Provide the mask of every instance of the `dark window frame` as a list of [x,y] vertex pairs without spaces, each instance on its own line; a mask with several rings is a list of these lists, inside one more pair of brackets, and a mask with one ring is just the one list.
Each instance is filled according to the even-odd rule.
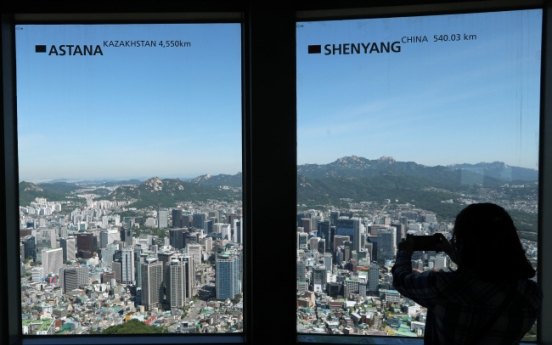
[[[268,6],[257,1],[235,0],[198,2],[133,4],[131,8],[123,3],[57,4],[47,3],[33,4],[19,3],[12,14],[2,14],[1,63],[3,119],[0,132],[4,146],[0,153],[0,209],[4,229],[16,229],[18,222],[17,118],[16,114],[14,25],[24,23],[91,23],[236,22],[235,13],[241,13],[243,58],[242,82],[243,92],[243,143],[245,266],[244,303],[245,330],[243,334],[229,335],[147,337],[140,336],[118,337],[68,336],[29,337],[21,335],[18,252],[16,231],[3,231],[0,240],[0,252],[5,263],[7,276],[0,285],[0,342],[5,344],[20,343],[54,344],[139,343],[226,343],[244,340],[248,344],[292,343],[297,341],[295,318],[295,283],[293,274],[287,279],[282,275],[278,281],[270,281],[274,276],[268,272],[295,271],[295,246],[274,246],[278,243],[295,243],[296,175],[296,100],[295,29],[296,21],[463,13],[532,8],[543,8],[543,54],[541,76],[541,110],[539,166],[539,229],[552,228],[552,213],[545,214],[542,210],[552,209],[552,53],[552,7],[543,1],[526,0],[476,1],[465,3],[458,1],[372,1],[369,5],[364,1],[344,1],[329,6],[301,0],[291,5],[273,1]],[[539,232],[539,282],[544,291],[552,291],[552,274],[543,274],[552,271],[552,252],[543,252],[544,244],[552,245],[552,233]],[[545,293],[540,325],[552,324],[552,297]],[[539,343],[552,342],[552,328],[538,327]],[[267,214],[277,215],[276,221],[266,222]],[[276,253],[266,248],[278,248]]]

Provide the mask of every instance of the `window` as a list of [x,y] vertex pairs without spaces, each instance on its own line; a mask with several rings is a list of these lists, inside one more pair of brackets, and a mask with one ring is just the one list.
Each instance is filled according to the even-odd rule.
[[[406,299],[401,299],[393,287],[391,269],[399,241],[407,234],[428,235],[439,232],[451,239],[455,215],[468,204],[475,202],[494,202],[506,208],[514,219],[530,260],[537,268],[539,98],[540,94],[541,10],[516,11],[374,19],[301,22],[297,23],[298,145],[298,266],[298,332],[306,334],[346,334],[380,336],[418,337],[423,334],[425,310]],[[441,269],[455,266],[446,255],[416,252],[412,259],[419,270]],[[525,339],[536,341],[536,330]]]
[[[132,10],[123,5],[115,4],[108,8],[98,4],[85,8],[73,5],[40,7],[21,7],[17,12],[22,14],[2,16],[2,84],[4,118],[2,136],[4,141],[2,161],[3,192],[0,197],[6,228],[13,229],[18,223],[17,202],[17,151],[14,83],[15,61],[14,28],[15,24],[42,23],[110,23],[123,21],[132,23],[210,21],[214,12],[222,13],[216,21],[234,21],[236,12],[243,14],[244,166],[244,228],[254,230],[246,235],[245,271],[255,273],[255,277],[245,281],[245,338],[248,343],[259,344],[267,342],[267,336],[279,343],[293,343],[297,337],[295,321],[296,299],[277,296],[293,296],[296,290],[295,271],[295,245],[285,247],[285,243],[296,243],[296,141],[295,100],[296,94],[295,53],[296,21],[323,20],[365,17],[387,17],[393,15],[421,15],[431,13],[451,13],[522,8],[541,5],[524,1],[502,4],[494,2],[479,2],[469,7],[462,3],[435,5],[419,2],[401,7],[378,7],[360,8],[364,3],[349,2],[331,7],[305,2],[294,4],[272,3],[268,10],[255,3],[214,1],[203,4],[134,4]],[[7,231],[1,236],[6,260],[6,278],[0,285],[0,305],[6,312],[0,313],[1,335],[4,344],[22,340],[21,332],[19,300],[9,296],[20,296],[17,238],[16,233]],[[552,152],[545,150],[552,146],[552,137],[541,135],[540,158],[540,207],[545,208],[552,204],[552,194],[550,178],[552,169]],[[184,338],[110,337],[102,338],[102,343],[174,343],[229,342],[234,341],[225,335],[203,338],[191,337]],[[551,288],[546,262],[552,262],[550,255],[540,250],[539,280],[546,292]],[[545,299],[541,324],[547,324],[552,318],[549,298]],[[67,343],[95,344],[98,340],[88,336],[75,339],[65,338]],[[58,339],[24,338],[23,343],[59,343]],[[552,216],[540,213],[542,228],[552,227]],[[540,120],[544,122],[551,105],[547,101],[550,97],[541,97],[544,111]],[[540,328],[542,342],[552,339],[551,330]],[[550,93],[548,86],[551,82],[544,68],[543,93]],[[541,231],[539,243],[552,243],[548,234]],[[549,132],[550,123],[542,122],[541,132]],[[97,15],[89,14],[64,15],[62,14],[62,13],[107,13]],[[544,53],[552,48],[549,42],[543,45]],[[545,10],[544,28],[549,16]],[[290,272],[289,279],[279,272]]]
[[[243,332],[243,320],[242,281],[242,256],[241,120],[240,25],[236,23],[213,24],[81,25],[17,25],[16,32],[20,198],[20,226],[25,234],[23,251],[27,273],[22,271],[22,305],[23,335],[106,334],[111,326],[122,326],[127,321],[137,320],[157,327],[146,329],[178,333],[213,333],[218,330]],[[215,263],[230,257],[235,268],[230,276],[215,268]],[[69,279],[68,273],[84,267],[88,270],[85,279]],[[173,265],[186,273],[180,279]],[[58,299],[51,306],[44,305],[51,298]],[[227,280],[233,289],[223,287]]]

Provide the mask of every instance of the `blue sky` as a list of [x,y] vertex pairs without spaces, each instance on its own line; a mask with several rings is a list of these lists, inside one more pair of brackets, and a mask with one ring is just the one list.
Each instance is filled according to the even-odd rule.
[[[373,159],[386,155],[401,161],[413,161],[427,165],[502,161],[509,165],[538,169],[538,142],[541,18],[541,10],[494,13],[301,23],[297,29],[298,65],[298,163],[328,163],[342,156],[355,155]],[[339,55],[324,55],[324,44],[332,44],[401,41],[404,36],[426,36],[429,42],[401,44],[401,53]],[[308,54],[307,46],[322,44],[322,54]],[[449,35],[449,42],[434,42],[434,36]],[[461,34],[461,41],[451,41],[452,34]],[[464,40],[464,34],[477,36],[476,40]]]
[[[428,165],[503,161],[510,165],[537,169],[541,10],[478,14],[299,23],[297,31],[298,135],[298,163],[329,163],[340,157],[354,155],[374,159],[384,155]],[[59,178],[105,178],[194,177],[203,174],[235,173],[241,170],[241,49],[239,24],[191,24],[187,25],[93,25],[66,26],[24,25],[17,29],[17,82],[20,180],[41,181]],[[35,52],[35,45],[58,46],[63,44],[102,45],[105,40],[180,40],[191,43],[191,47],[179,48],[143,47],[102,47],[103,56],[56,56]],[[427,36],[428,43],[400,43],[401,53],[341,55],[307,54],[307,45],[401,41],[403,36]],[[477,40],[434,43],[434,35],[476,34]]]
[[[241,68],[240,24],[196,25],[140,25],[20,26],[16,32],[19,151],[20,179],[37,181],[64,178],[192,177],[202,174],[235,173],[241,171]],[[103,40],[180,40],[191,43],[191,47],[103,47]],[[59,46],[63,44],[102,45],[103,56],[62,56],[48,55],[51,45]],[[36,44],[47,45],[47,53],[35,53]]]

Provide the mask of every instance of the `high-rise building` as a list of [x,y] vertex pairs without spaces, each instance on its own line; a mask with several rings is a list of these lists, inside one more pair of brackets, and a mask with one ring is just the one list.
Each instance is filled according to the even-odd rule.
[[102,227],[105,228],[109,227],[108,226],[108,222],[109,218],[108,216],[102,216],[101,219],[102,223]]
[[206,217],[205,213],[194,213],[192,216],[192,226],[196,229],[204,229],[204,224],[206,220]]
[[242,244],[243,244],[243,228],[242,223],[243,225],[243,219],[241,218],[238,220],[234,220],[234,226],[236,239],[235,242]]
[[396,254],[396,228],[394,227],[383,229],[378,230],[378,260],[390,260],[394,258]]
[[141,302],[147,311],[152,309],[152,308],[161,306],[163,302],[163,296],[164,294],[162,284],[163,286],[163,263],[154,258],[148,258],[145,263],[141,263],[141,285],[142,291]]
[[313,291],[318,292],[322,292],[324,288],[325,289],[327,281],[327,274],[326,267],[323,265],[318,265],[314,267],[313,272]]
[[34,262],[35,260],[36,262],[36,240],[35,236],[26,236],[24,239],[24,256],[25,258],[32,257]]
[[187,253],[192,259],[195,267],[197,267],[201,264],[202,258],[202,246],[199,244],[190,244],[186,246],[187,252]]
[[68,237],[68,231],[67,226],[63,225],[60,225],[59,230],[59,237],[63,237],[64,238]]
[[378,265],[375,262],[370,265],[368,284],[368,288],[369,292],[372,296],[374,294],[378,291],[379,281],[379,269]]
[[324,253],[323,256],[323,262],[327,272],[331,272],[332,270],[332,257],[331,253]]
[[318,250],[318,244],[320,240],[320,238],[318,237],[311,237],[309,240],[309,249],[312,250]]
[[229,254],[231,255],[222,254],[217,257],[216,262],[216,299],[223,300],[228,298],[233,299],[235,295],[240,293],[239,286],[239,259],[237,255]]
[[186,268],[186,298],[188,299],[192,299],[194,294],[193,291],[195,284],[195,267],[192,259],[188,256],[183,256],[179,259],[185,264]]
[[[366,247],[369,251],[370,255],[372,261],[378,261],[378,237],[376,236],[368,236],[368,244],[367,242]],[[371,247],[371,251],[370,249]]]
[[186,247],[191,244],[197,244],[198,242],[198,237],[199,233],[195,232],[188,232],[184,233],[184,247]]
[[184,245],[184,242],[183,229],[170,229],[169,232],[170,245],[174,248],[178,250],[178,249],[182,249]]
[[320,254],[324,254],[326,250],[326,240],[324,239],[320,239],[318,242],[318,251]]
[[91,233],[82,233],[77,235],[76,243],[77,247],[77,257],[82,258],[91,258],[94,252],[94,235]]
[[305,282],[306,280],[306,266],[304,261],[302,260],[298,260],[297,263],[296,267],[297,281],[300,282]]
[[309,233],[312,231],[312,223],[310,218],[305,218],[301,219],[301,227],[303,227],[304,231],[304,232]]
[[171,251],[163,251],[161,252],[157,252],[157,256],[158,260],[159,261],[163,263],[163,269],[164,285],[165,288],[168,288],[167,284],[168,280],[167,278],[169,273],[168,271],[169,269],[169,265],[171,260],[175,254],[175,252]]
[[121,260],[119,257],[112,262],[112,270],[115,274],[116,281],[119,283],[121,282],[122,271],[121,264]]
[[171,260],[177,260],[183,264],[185,272],[185,296],[188,300],[193,298],[193,291],[195,284],[195,270],[194,266],[193,261],[190,256],[184,255],[176,255],[171,258]]
[[324,239],[325,239],[326,244],[328,250],[332,249],[331,246],[330,241],[331,229],[330,222],[326,220],[327,221],[322,221],[318,223],[318,236]]
[[211,220],[207,220],[205,221],[204,222],[203,228],[204,230],[204,234],[206,234],[207,235],[212,233],[213,231],[213,221]]
[[42,264],[43,270],[45,275],[52,273],[56,274],[60,271],[58,270],[63,267],[63,248],[54,248],[56,249],[42,250]]
[[220,226],[220,230],[222,237],[222,239],[232,240],[231,235],[231,231],[230,224],[221,224]]
[[66,238],[60,238],[60,245],[63,251],[63,262],[67,262],[72,260],[76,260],[76,238],[74,237],[70,237]]
[[308,234],[304,232],[297,232],[297,249],[306,249],[307,247]]
[[66,293],[78,288],[89,283],[89,275],[87,267],[65,267],[60,269],[59,273],[60,277],[60,285],[62,288],[62,292]]
[[102,261],[109,264],[113,262],[113,257],[115,253],[118,249],[119,248],[118,244],[112,243],[111,243],[107,245],[107,247],[102,252]]
[[241,217],[236,214],[232,213],[230,213],[226,215],[227,223],[231,225],[232,229],[233,228],[235,219],[236,220],[239,220]]
[[167,208],[160,208],[158,214],[158,225],[160,229],[169,227],[168,226],[168,212],[169,212]]
[[406,237],[406,227],[403,223],[395,222],[391,224],[391,226],[396,228],[396,245],[398,248],[398,245],[404,237],[405,239]]
[[349,236],[352,239],[354,235],[353,222],[353,220],[348,217],[344,216],[342,216],[338,218],[336,228],[337,226],[337,235],[345,236]]
[[101,249],[105,249],[108,243],[108,230],[106,229],[102,229],[100,232],[100,241],[99,248]]
[[205,250],[207,253],[208,254],[212,251],[213,245],[213,239],[210,237],[206,237],[204,241],[205,246]]
[[181,228],[182,226],[182,210],[180,209],[173,209],[172,212],[172,228]]
[[340,216],[340,211],[331,211],[330,214],[330,225],[333,226],[337,226],[337,222]]
[[334,241],[333,245],[334,251],[338,246],[342,246],[344,242],[349,241],[350,241],[350,236],[348,235],[335,235],[334,237]]
[[133,218],[131,217],[124,217],[123,220],[123,224],[126,229],[132,229]]
[[128,284],[133,282],[135,278],[134,265],[134,254],[132,248],[123,248],[121,251],[121,282]]
[[166,283],[168,304],[172,310],[172,308],[179,308],[184,307],[186,300],[186,263],[183,262],[176,259],[174,259],[165,265],[168,267],[168,280]]

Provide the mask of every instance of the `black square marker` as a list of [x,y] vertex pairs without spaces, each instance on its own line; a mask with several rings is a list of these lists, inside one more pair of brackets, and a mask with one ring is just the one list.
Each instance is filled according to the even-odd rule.
[[321,52],[321,45],[309,45],[308,48],[308,54],[320,54]]

